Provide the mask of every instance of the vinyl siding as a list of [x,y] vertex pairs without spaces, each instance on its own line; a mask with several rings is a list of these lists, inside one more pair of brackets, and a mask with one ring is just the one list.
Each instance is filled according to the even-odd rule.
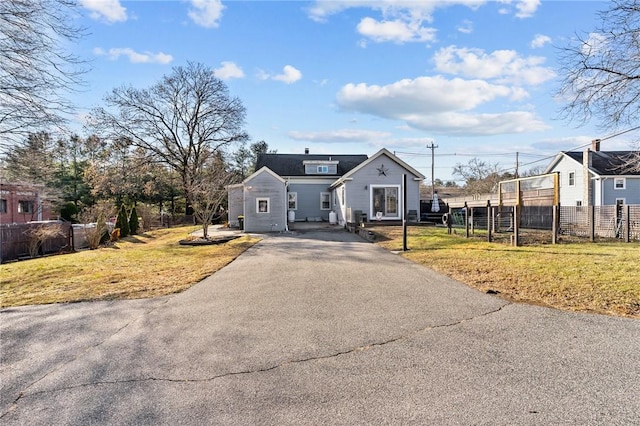
[[314,179],[314,183],[292,182],[289,183],[289,192],[297,192],[297,208],[295,212],[296,221],[304,221],[310,218],[315,218],[319,217],[326,221],[329,221],[329,214],[331,210],[321,210],[320,199],[320,194],[323,192],[329,192],[329,185],[334,181],[330,179],[323,183],[319,183]]
[[[276,232],[286,230],[286,195],[284,182],[269,173],[265,171],[257,174],[244,182],[244,201],[245,231],[250,232]],[[269,213],[258,213],[256,207],[257,198],[269,198]]]
[[[372,185],[393,186],[399,186],[399,213],[401,216],[402,196],[401,184],[402,185],[402,175],[407,173],[407,210],[415,210],[419,213],[419,181],[414,180],[415,176],[384,154],[372,162],[352,175],[353,180],[345,182],[347,197],[347,202],[345,207],[354,210],[360,210],[367,215],[369,221],[376,216],[372,209],[372,196],[373,190]],[[386,176],[380,174],[378,169],[383,165],[386,170]]]

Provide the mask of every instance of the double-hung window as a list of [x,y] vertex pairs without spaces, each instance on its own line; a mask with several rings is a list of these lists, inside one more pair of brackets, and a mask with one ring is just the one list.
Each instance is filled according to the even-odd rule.
[[614,181],[614,189],[618,190],[622,190],[626,189],[626,179],[624,178],[615,178]]
[[297,192],[288,192],[288,210],[297,210]]
[[320,194],[320,198],[321,210],[330,210],[331,206],[330,201],[330,193],[328,192],[323,192]]

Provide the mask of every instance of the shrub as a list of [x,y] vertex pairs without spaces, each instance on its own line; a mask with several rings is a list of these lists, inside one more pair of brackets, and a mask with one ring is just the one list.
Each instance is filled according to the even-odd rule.
[[112,216],[114,208],[112,204],[106,202],[102,202],[86,209],[81,213],[80,218],[81,222],[85,224],[95,223],[95,226],[85,226],[84,228],[87,241],[90,249],[97,249],[101,243],[108,241],[110,235],[109,234],[108,227],[106,223],[106,219]]
[[120,229],[120,237],[124,238],[128,236],[130,232],[129,231],[129,223],[128,216],[125,205],[123,204],[120,209],[118,213],[115,226]]
[[130,213],[129,222],[129,230],[131,235],[136,235],[138,231],[139,227],[139,221],[137,213],[136,206],[133,206],[133,207]]
[[78,213],[78,209],[76,205],[72,202],[65,202],[60,208],[60,217],[64,220],[69,222],[73,222],[76,218],[76,216]]
[[28,248],[30,256],[34,258],[38,255],[42,245],[46,240],[56,238],[64,235],[60,224],[44,224],[28,229],[25,233],[28,238]]
[[112,242],[116,242],[120,237],[120,229],[118,228],[114,228],[114,229],[110,234],[110,241]]

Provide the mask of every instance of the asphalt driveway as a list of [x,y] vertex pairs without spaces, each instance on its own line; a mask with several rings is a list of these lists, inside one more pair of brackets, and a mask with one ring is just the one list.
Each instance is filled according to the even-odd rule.
[[640,321],[596,315],[563,312],[535,306],[512,304],[494,296],[483,294],[344,232],[311,231],[267,237],[221,271],[181,294],[156,299],[23,307],[0,310],[0,422],[5,425],[100,424],[491,424],[637,424],[640,417]]

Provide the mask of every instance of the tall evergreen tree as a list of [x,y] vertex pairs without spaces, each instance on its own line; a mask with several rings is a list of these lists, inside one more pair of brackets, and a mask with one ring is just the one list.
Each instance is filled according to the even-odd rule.
[[137,211],[135,205],[134,205],[130,213],[129,222],[129,231],[130,235],[136,235],[138,231],[139,227],[139,223]]
[[128,216],[125,205],[122,204],[117,216],[116,223],[116,227],[120,229],[120,237],[127,237],[130,233]]

